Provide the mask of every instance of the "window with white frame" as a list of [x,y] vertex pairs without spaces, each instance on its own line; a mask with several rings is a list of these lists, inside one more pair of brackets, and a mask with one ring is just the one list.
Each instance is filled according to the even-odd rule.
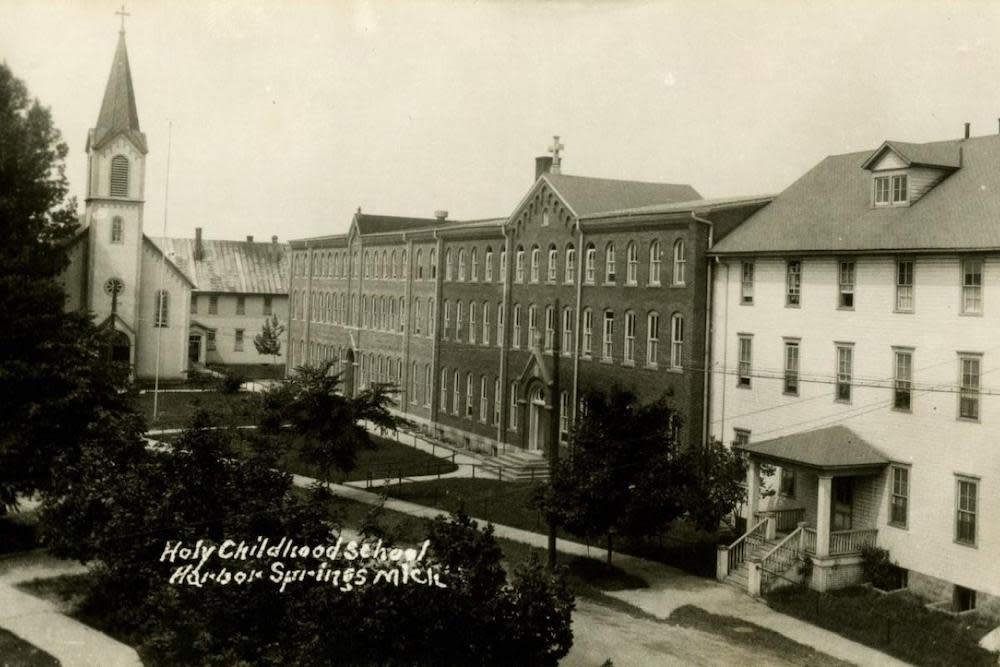
[[466,376],[465,414],[465,418],[472,418],[474,413],[473,398],[473,374],[469,371]]
[[978,479],[962,476],[956,476],[956,542],[974,546],[977,541],[978,495]]
[[430,270],[430,276],[431,280],[436,279],[437,273],[436,250],[432,248],[430,251],[430,258],[429,262]]
[[647,314],[647,324],[646,331],[647,335],[646,356],[646,365],[652,367],[656,367],[658,363],[659,327],[659,316],[657,312],[652,311]]
[[459,415],[461,406],[460,372],[456,369],[453,374],[453,383],[452,398],[453,402],[452,409],[454,415]]
[[494,407],[492,424],[497,427],[500,423],[501,418],[502,398],[501,387],[499,377],[494,382],[493,407]]
[[504,329],[504,305],[501,301],[497,306],[497,320],[496,343],[498,347],[502,347],[503,343]]
[[537,307],[532,303],[528,308],[528,339],[527,343],[529,348],[537,347],[539,343],[539,334],[537,326]]
[[515,431],[517,430],[518,422],[518,383],[516,380],[511,382],[510,389],[509,423],[509,429]]
[[614,317],[614,313],[609,310],[604,312],[603,327],[603,340],[602,338],[603,347],[602,358],[606,361],[610,361],[613,355]]
[[451,249],[447,249],[445,257],[445,275],[444,277],[445,281],[451,281],[453,278],[453,254]]
[[477,303],[473,301],[470,301],[469,306],[469,327],[468,342],[471,344],[475,344],[476,340],[477,324]]
[[906,528],[908,521],[909,479],[909,468],[893,464],[890,468],[890,480],[891,488],[890,501],[889,524]]
[[460,282],[464,281],[466,276],[466,260],[465,249],[461,248],[458,252],[458,267],[457,280]]
[[234,351],[240,352],[244,350],[244,329],[236,329],[234,339]]
[[655,286],[660,285],[661,275],[661,258],[660,241],[654,240],[650,243],[649,250],[649,269],[648,284]]
[[630,242],[627,247],[626,256],[627,261],[626,284],[631,285],[637,285],[638,256],[637,245],[633,242]]
[[555,246],[551,245],[548,251],[547,278],[547,282],[551,283],[555,283],[557,278],[558,265],[557,262],[557,250]]
[[405,297],[400,297],[398,302],[399,310],[399,331],[403,332],[407,323],[407,311],[406,306]]
[[169,326],[169,293],[165,290],[157,290],[155,294],[154,317],[154,327],[159,328],[164,328]]
[[439,401],[438,411],[443,412],[447,412],[448,402],[448,392],[447,387],[448,371],[446,367],[441,369],[440,374]]
[[741,448],[750,444],[750,439],[751,431],[746,429],[736,428],[734,430],[734,438],[733,445],[737,448]]
[[981,355],[962,354],[960,358],[961,377],[960,384],[959,417],[963,419],[978,420],[980,415],[980,397]]
[[417,280],[422,280],[424,276],[422,260],[423,255],[422,250],[418,248],[416,253],[415,260],[415,266],[416,276],[415,276]]
[[418,362],[414,361],[411,366],[411,390],[410,401],[413,405],[418,403],[418,391],[419,387],[418,372]]
[[855,285],[855,263],[852,261],[841,261],[839,264],[839,294],[838,307],[845,309],[853,309],[854,305]]
[[582,343],[582,355],[589,358],[592,354],[593,319],[593,313],[590,308],[586,308],[583,312]]
[[460,341],[462,336],[464,319],[463,321],[463,305],[461,301],[456,301],[455,306],[456,314],[455,318],[456,324],[454,341]]
[[595,280],[596,248],[591,244],[589,244],[586,249],[585,260],[585,282],[589,284],[594,284]]
[[418,335],[422,333],[421,324],[423,314],[421,300],[415,297],[413,310],[414,316],[414,333]]
[[540,249],[536,246],[531,249],[531,267],[530,280],[533,284],[539,282],[540,268]]
[[487,376],[482,374],[480,381],[480,392],[479,413],[480,421],[487,424],[488,414]]
[[801,260],[789,260],[786,264],[786,306],[791,306],[796,307],[800,305],[801,299]]
[[565,253],[565,267],[564,282],[567,284],[571,284],[575,282],[575,249],[572,244],[567,246]]
[[873,178],[873,186],[874,188],[873,199],[875,206],[894,206],[908,204],[908,179],[906,173],[886,176],[877,176]]
[[850,402],[852,397],[853,359],[853,344],[840,343],[836,345],[837,368],[836,391],[836,400],[843,402]]
[[914,262],[911,260],[899,260],[896,264],[896,276],[895,309],[900,312],[912,312],[914,308]]
[[625,328],[624,337],[624,363],[630,365],[635,363],[635,341],[636,317],[633,311],[625,311],[624,328]]
[[560,440],[564,443],[568,441],[570,425],[569,395],[566,391],[562,391],[560,395]]
[[913,350],[905,349],[893,349],[895,374],[893,381],[892,400],[892,408],[909,412],[911,396],[913,389]]
[[975,258],[963,259],[962,266],[963,279],[962,286],[962,312],[966,314],[982,314],[982,285],[983,263],[981,259]]
[[616,265],[615,248],[613,243],[609,243],[606,247],[605,256],[605,283],[614,284],[616,280]]
[[431,405],[431,400],[433,389],[433,379],[432,370],[430,364],[426,364],[424,370],[424,394],[423,392],[424,405],[428,407]]
[[684,325],[684,317],[679,313],[674,313],[671,318],[671,367],[674,369],[681,369],[683,365]]
[[544,350],[547,352],[552,352],[554,343],[555,331],[555,314],[553,306],[546,306],[545,315],[545,331]]
[[781,473],[779,487],[779,491],[780,495],[793,498],[795,497],[796,477],[794,469],[787,467],[781,467]]
[[488,246],[485,253],[484,282],[493,282],[493,250]]
[[498,282],[503,282],[506,280],[507,264],[507,252],[505,248],[500,250],[499,273],[497,278]]
[[482,304],[482,344],[488,346],[490,343],[490,309],[488,301]]
[[748,335],[738,335],[738,370],[737,374],[738,378],[737,386],[742,387],[750,387],[752,375],[752,337]]
[[755,266],[753,261],[743,261],[741,264],[741,303],[748,305],[753,304],[754,300],[754,274]]
[[562,341],[561,352],[565,355],[571,355],[573,350],[573,309],[566,306],[563,310],[562,325]]
[[519,283],[524,283],[524,251],[522,247],[518,247],[515,257],[515,281]]
[[785,394],[794,395],[798,395],[799,391],[799,342],[794,340],[786,340],[784,344],[784,375],[783,390]]
[[474,282],[478,281],[479,269],[478,251],[476,247],[471,250],[471,269],[470,280]]
[[428,336],[434,336],[436,321],[435,302],[433,298],[428,299],[427,331]]
[[446,338],[448,337],[451,324],[451,303],[446,299],[443,303],[443,325],[442,338]]
[[520,347],[521,335],[521,308],[520,304],[514,304],[512,311],[512,338],[511,342],[512,348],[516,349]]
[[672,283],[675,285],[683,285],[686,281],[686,251],[684,239],[679,239],[674,243],[673,250],[673,270]]

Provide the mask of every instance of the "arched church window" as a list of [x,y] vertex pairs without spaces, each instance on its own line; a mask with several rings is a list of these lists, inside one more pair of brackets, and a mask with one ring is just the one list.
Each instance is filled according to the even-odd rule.
[[155,297],[154,327],[168,327],[169,305],[169,293],[165,290],[157,290]]
[[123,244],[123,221],[120,216],[116,216],[112,219],[111,230],[111,243],[116,244]]
[[122,155],[115,155],[111,161],[110,190],[110,196],[115,197],[129,197],[129,159]]

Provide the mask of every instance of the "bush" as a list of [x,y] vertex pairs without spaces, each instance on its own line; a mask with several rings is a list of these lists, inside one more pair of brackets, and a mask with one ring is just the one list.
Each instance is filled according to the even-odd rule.
[[888,551],[881,548],[867,545],[862,548],[862,569],[864,579],[877,588],[886,591],[896,590],[904,586],[904,571],[891,562]]
[[234,370],[230,369],[226,369],[222,377],[219,382],[219,392],[226,394],[234,394],[239,392],[246,379],[241,374]]
[[768,605],[779,611],[802,619],[916,665],[941,666],[958,664],[966,666],[996,665],[996,655],[978,646],[978,634],[966,628],[962,620],[928,610],[918,599],[901,596],[885,596],[864,587],[854,587],[824,594],[802,587],[794,586],[779,589],[767,595]]

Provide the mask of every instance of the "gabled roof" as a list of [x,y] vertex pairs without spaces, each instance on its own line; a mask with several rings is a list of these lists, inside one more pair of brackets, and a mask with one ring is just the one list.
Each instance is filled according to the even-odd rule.
[[161,242],[163,239],[154,239],[143,234],[143,240],[159,254],[164,257],[168,266],[179,275],[180,278],[189,283],[191,287],[195,287],[195,284],[191,277],[180,268],[168,246],[167,252],[164,252],[164,248]]
[[598,213],[658,204],[696,200],[702,197],[691,185],[629,181],[547,173],[542,176],[559,195],[578,217]]
[[581,220],[664,214],[698,212],[696,213],[759,204],[765,204],[774,199],[775,195],[769,194],[768,195],[743,196],[705,199],[698,199],[687,201],[666,203],[605,212],[581,216]]
[[771,254],[884,251],[898,252],[911,251],[1000,249],[1000,134],[926,145],[929,151],[939,150],[935,146],[962,150],[962,165],[909,206],[872,207],[872,174],[862,168],[872,151],[827,157],[716,245],[711,253]]
[[374,215],[363,213],[357,213],[354,219],[360,235],[399,232],[403,232],[412,230],[451,225],[460,221],[452,220],[442,220],[435,218],[424,218]]
[[918,144],[886,140],[863,164],[861,168],[868,169],[887,151],[892,151],[909,166],[927,166],[954,169],[961,167],[961,151],[957,142],[944,142],[925,144]]
[[194,260],[195,240],[188,238],[158,238],[154,241],[165,249],[175,265],[193,284],[196,291],[253,294],[286,294],[288,290],[288,254],[286,245],[268,242],[213,240],[202,240],[203,255],[201,260]]
[[837,425],[811,431],[797,433],[757,443],[743,445],[738,448],[759,458],[779,462],[786,462],[825,471],[855,469],[886,465],[890,462],[883,454],[847,427]]
[[96,125],[88,142],[92,148],[98,148],[118,135],[125,132],[144,154],[147,150],[145,135],[140,130],[136,103],[125,41],[124,32],[120,32],[117,46]]

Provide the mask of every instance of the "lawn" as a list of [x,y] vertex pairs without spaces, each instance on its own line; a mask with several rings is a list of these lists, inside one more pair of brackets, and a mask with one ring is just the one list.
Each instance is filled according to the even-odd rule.
[[3,629],[0,629],[0,665],[7,667],[59,667],[60,661],[17,636]]
[[978,640],[995,625],[979,619],[974,615],[955,617],[927,609],[921,600],[908,593],[884,595],[862,586],[854,587],[823,594],[804,587],[794,586],[775,591],[767,596],[767,602],[774,609],[817,625],[916,665],[937,666],[953,665],[976,666],[997,665],[997,656],[979,647]]
[[192,415],[200,408],[215,415],[222,425],[245,425],[256,424],[257,418],[254,409],[254,395],[247,392],[228,394],[212,391],[193,392],[189,391],[159,392],[157,400],[157,419],[153,420],[153,409],[154,395],[151,391],[135,396],[135,408],[144,415],[150,429],[180,428],[188,425]]
[[[537,532],[547,532],[547,525],[541,515],[530,503],[537,484],[466,478],[452,478],[385,487],[385,492],[395,498],[452,511],[462,506],[473,516],[500,524]],[[714,577],[716,564],[716,544],[731,541],[728,531],[712,534],[697,530],[682,521],[675,521],[665,533],[642,540],[620,540],[615,547],[616,551],[664,563],[703,577]],[[584,541],[559,529],[557,537],[580,542]]]

